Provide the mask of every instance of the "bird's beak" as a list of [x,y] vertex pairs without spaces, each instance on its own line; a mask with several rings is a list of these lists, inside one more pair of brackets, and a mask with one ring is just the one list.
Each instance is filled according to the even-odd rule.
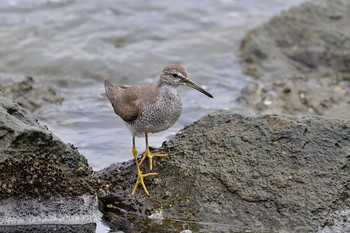
[[211,98],[213,98],[213,96],[205,90],[195,83],[189,79],[187,79],[187,78],[183,80],[183,84],[186,86],[188,86],[195,89],[200,92],[206,95]]

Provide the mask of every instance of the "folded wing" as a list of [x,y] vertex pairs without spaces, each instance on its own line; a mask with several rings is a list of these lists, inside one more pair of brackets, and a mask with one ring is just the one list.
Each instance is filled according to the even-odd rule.
[[124,121],[129,122],[133,121],[137,118],[139,114],[139,110],[137,107],[136,100],[137,102],[137,96],[134,90],[129,86],[120,85],[112,83],[109,79],[106,79],[104,83],[105,84],[105,88],[106,94],[113,107],[115,113],[123,119]]

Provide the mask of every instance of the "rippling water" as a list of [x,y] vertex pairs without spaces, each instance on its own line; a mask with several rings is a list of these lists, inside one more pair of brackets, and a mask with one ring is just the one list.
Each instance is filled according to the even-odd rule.
[[[215,96],[213,100],[194,90],[184,87],[179,88],[184,104],[184,111],[178,122],[170,129],[165,132],[150,136],[150,145],[157,146],[184,126],[219,108],[245,110],[234,101],[249,78],[242,74],[237,58],[240,41],[248,31],[265,22],[274,15],[292,5],[299,4],[305,0],[271,0],[267,1],[255,0],[239,1],[219,0],[167,1],[91,0],[87,1],[55,0],[9,0],[0,2],[0,70],[4,75],[0,76],[1,82],[20,80],[25,76],[33,76],[36,80],[53,85],[65,99],[61,106],[50,106],[37,113],[38,117],[58,136],[66,142],[73,143],[87,158],[94,169],[99,170],[114,162],[131,159],[131,135],[123,123],[114,113],[107,99],[102,95],[104,91],[103,80],[107,77],[118,83],[132,84],[156,81],[162,69],[169,63],[180,63],[185,65],[192,80],[203,86]],[[142,138],[137,140],[139,151],[144,150],[144,142]]]

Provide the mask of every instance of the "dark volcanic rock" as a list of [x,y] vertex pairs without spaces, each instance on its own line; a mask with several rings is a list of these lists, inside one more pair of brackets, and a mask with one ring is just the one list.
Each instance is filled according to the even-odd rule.
[[350,37],[350,29],[347,24],[350,20],[350,2],[346,0],[322,0],[315,2],[306,3],[298,7],[293,8],[271,19],[268,23],[249,33],[242,43],[241,52],[243,64],[247,73],[255,77],[268,76],[271,74],[278,76],[284,73],[296,72],[300,70],[304,72],[319,72],[317,73],[337,72],[345,78],[350,76],[350,42],[348,38]]
[[[349,120],[331,119],[316,116],[300,117],[284,115],[245,116],[227,111],[218,111],[205,117],[180,131],[176,136],[164,143],[160,151],[168,153],[169,157],[155,159],[157,163],[155,169],[159,176],[146,178],[151,197],[146,196],[140,186],[134,198],[131,193],[135,180],[135,168],[132,162],[112,166],[100,172],[99,176],[110,186],[107,192],[100,191],[100,208],[109,216],[139,216],[160,216],[165,218],[163,227],[156,222],[148,220],[140,223],[140,217],[136,217],[131,227],[136,228],[165,229],[182,230],[184,225],[193,230],[201,229],[205,232],[224,232],[249,230],[256,231],[264,230],[294,232],[305,232],[334,226],[338,213],[349,208],[350,178],[350,124]],[[142,170],[147,171],[147,164],[142,164]],[[124,218],[112,217],[116,221]]]
[[17,196],[18,197],[38,196],[45,197],[49,197],[57,195],[62,196],[77,196],[87,193],[94,194],[96,187],[96,177],[94,177],[92,169],[88,164],[86,159],[71,145],[67,145],[45,128],[38,124],[37,120],[32,117],[23,109],[0,93],[0,183],[0,199]]
[[[67,145],[60,140],[47,129],[39,124],[36,119],[32,117],[24,110],[0,92],[0,205],[10,205],[15,202],[17,207],[1,208],[0,213],[0,223],[7,224],[5,217],[11,217],[8,211],[12,211],[12,217],[18,212],[25,213],[34,209],[37,217],[40,212],[37,208],[40,203],[32,207],[28,200],[53,200],[44,205],[45,212],[50,213],[55,210],[65,210],[66,214],[80,212],[79,206],[90,205],[87,209],[94,205],[88,203],[87,199],[82,199],[78,200],[78,204],[69,209],[63,208],[64,204],[54,204],[53,198],[61,198],[80,197],[84,195],[90,196],[93,201],[97,187],[97,179],[87,161],[72,145]],[[27,204],[20,203],[21,200],[26,200]],[[52,208],[49,211],[48,204],[52,204]],[[24,211],[25,206],[31,207]],[[19,216],[20,219],[29,216]],[[62,203],[69,203],[65,201]]]
[[22,107],[32,112],[36,111],[40,109],[44,106],[48,104],[62,104],[63,98],[57,94],[57,93],[51,86],[41,84],[37,82],[31,77],[27,77],[22,81],[14,83],[10,85],[3,87],[5,93],[11,97],[14,100]]
[[64,225],[60,224],[54,225],[34,225],[12,226],[0,226],[0,232],[13,233],[50,233],[54,232],[65,233],[96,233],[96,225],[91,223],[92,224],[78,225]]
[[350,29],[349,25],[350,19],[350,0],[321,0],[303,4],[299,7],[293,8],[275,17],[265,24],[249,33],[241,44],[241,63],[246,73],[256,78],[250,85],[243,90],[241,99],[257,112],[262,113],[272,113],[315,114],[334,117],[349,117],[350,101]]

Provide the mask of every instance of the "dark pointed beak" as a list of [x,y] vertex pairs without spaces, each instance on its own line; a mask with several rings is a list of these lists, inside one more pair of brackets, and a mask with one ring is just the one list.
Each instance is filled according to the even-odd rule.
[[188,86],[195,89],[200,92],[206,95],[211,98],[213,98],[213,96],[205,90],[198,85],[192,81],[186,78],[186,79],[183,80],[183,84],[186,86]]

